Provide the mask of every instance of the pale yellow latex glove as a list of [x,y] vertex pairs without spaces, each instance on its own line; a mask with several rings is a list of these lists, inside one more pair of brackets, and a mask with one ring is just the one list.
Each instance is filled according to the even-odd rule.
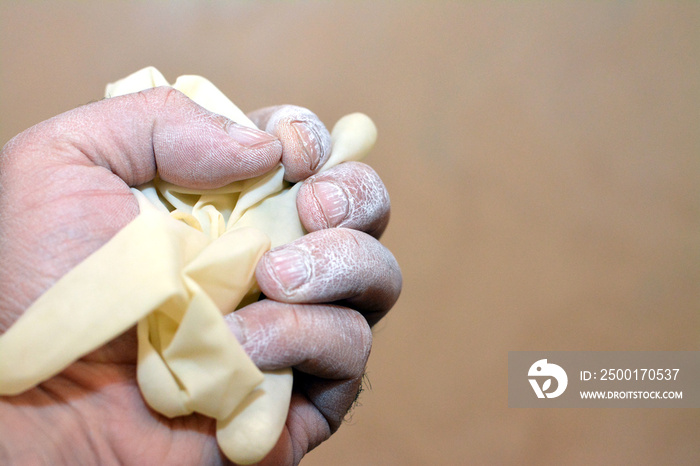
[[[269,173],[253,179],[235,182],[219,189],[203,192],[183,189],[157,179],[133,191],[139,200],[141,214],[103,247],[71,271],[40,297],[0,339],[0,394],[18,394],[51,377],[88,352],[94,350],[138,322],[139,353],[137,378],[145,400],[157,411],[169,417],[198,412],[217,419],[217,438],[224,453],[233,461],[243,464],[260,461],[275,444],[285,422],[292,382],[290,369],[263,374],[255,368],[226,327],[222,315],[258,297],[253,274],[258,260],[267,249],[290,241],[304,234],[295,208],[297,186],[283,182],[284,170],[281,165]],[[333,151],[323,170],[343,161],[360,159],[371,147],[377,135],[373,124],[365,115],[355,114],[342,118],[332,132]],[[255,126],[218,89],[201,77],[180,77],[173,86],[204,107],[247,126]],[[154,68],[146,68],[108,87],[107,96],[112,97],[168,83]]]

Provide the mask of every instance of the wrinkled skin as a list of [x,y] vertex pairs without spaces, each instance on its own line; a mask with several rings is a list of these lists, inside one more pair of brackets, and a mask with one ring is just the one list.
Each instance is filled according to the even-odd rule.
[[[362,163],[344,163],[321,174],[314,175],[328,155],[328,132],[313,113],[299,107],[281,106],[254,112],[250,117],[266,132],[247,129],[201,108],[174,89],[160,88],[89,104],[46,121],[18,135],[4,147],[0,159],[0,333],[4,332],[43,291],[104,243],[138,214],[138,204],[128,188],[153,179],[157,169],[162,179],[187,187],[207,189],[261,174],[282,161],[296,180],[304,180],[297,199],[301,220],[310,234],[265,254],[255,273],[266,298],[227,317],[228,326],[260,369],[295,367],[296,375],[290,410],[283,435],[263,464],[297,464],[305,453],[328,438],[339,426],[358,391],[371,346],[370,327],[394,305],[401,288],[401,275],[395,259],[377,240],[389,220],[389,200],[380,178]],[[147,408],[135,383],[136,339],[133,329],[68,367],[63,373],[16,397],[0,397],[0,464],[226,464],[215,442],[213,420],[197,415],[168,419]]]

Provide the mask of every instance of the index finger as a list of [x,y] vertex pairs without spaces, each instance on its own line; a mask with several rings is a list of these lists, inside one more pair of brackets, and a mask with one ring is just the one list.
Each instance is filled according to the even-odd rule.
[[247,115],[258,127],[279,138],[282,144],[282,163],[285,168],[285,180],[292,182],[297,182],[307,178],[318,171],[329,158],[331,151],[331,137],[328,130],[314,113],[305,108],[292,105],[282,105],[264,108],[253,112]]

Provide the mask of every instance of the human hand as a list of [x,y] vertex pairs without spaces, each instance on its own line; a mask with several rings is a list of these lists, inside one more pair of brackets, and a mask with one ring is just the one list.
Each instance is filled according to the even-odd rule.
[[[291,125],[278,115],[298,108],[283,107],[251,116],[279,138],[241,127],[192,103],[177,91],[161,88],[86,105],[40,124],[16,137],[4,148],[0,161],[0,257],[0,332],[6,330],[37,297],[65,273],[105,243],[138,214],[138,204],[128,188],[151,180],[157,171],[164,180],[201,190],[262,174],[282,160],[286,167],[303,166],[295,176],[303,180],[321,166],[329,148],[306,137],[306,145],[296,142],[297,131],[304,139],[304,126]],[[265,459],[273,464],[298,462],[303,454],[334,432],[356,394],[371,343],[368,324],[358,312],[336,305],[284,304],[307,302],[341,302],[365,313],[373,323],[395,303],[400,287],[400,272],[391,254],[363,230],[378,237],[388,220],[388,197],[378,177],[365,164],[343,164],[305,181],[298,197],[299,216],[310,234],[267,254],[258,266],[258,283],[268,299],[242,309],[228,318],[229,325],[255,363],[264,369],[295,366],[299,374],[286,427],[275,450]],[[60,375],[19,396],[0,398],[0,462],[43,458],[51,462],[214,463],[223,462],[213,436],[213,421],[198,415],[167,420],[145,406],[135,383],[135,334],[132,330],[72,365]],[[310,267],[305,284],[293,288],[296,270],[280,251],[301,251]],[[313,115],[304,119],[319,139],[328,133]],[[335,186],[346,195],[345,200],[332,194]]]

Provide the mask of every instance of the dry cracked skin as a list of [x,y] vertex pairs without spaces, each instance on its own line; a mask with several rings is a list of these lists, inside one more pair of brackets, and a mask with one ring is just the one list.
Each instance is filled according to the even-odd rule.
[[[73,362],[137,324],[138,344],[138,382],[145,400],[155,410],[168,417],[199,413],[217,419],[217,441],[228,458],[239,465],[260,461],[275,445],[285,423],[292,389],[292,369],[260,372],[225,325],[224,315],[256,299],[259,293],[255,281],[255,266],[266,250],[292,241],[305,233],[296,209],[296,197],[300,186],[298,173],[286,174],[282,164],[262,176],[232,183],[215,190],[200,191],[185,189],[158,179],[132,190],[139,201],[141,213],[109,242],[68,273],[32,305],[0,339],[0,395],[10,395],[24,392],[63,370]],[[330,153],[320,172],[341,163],[363,158],[376,141],[376,129],[369,117],[355,112],[340,119],[331,131]],[[210,82],[200,76],[181,76],[171,85],[208,110],[255,129],[254,123]],[[107,86],[106,97],[114,97],[158,86],[171,86],[159,71],[150,66]],[[53,331],[59,321],[64,331]]]

